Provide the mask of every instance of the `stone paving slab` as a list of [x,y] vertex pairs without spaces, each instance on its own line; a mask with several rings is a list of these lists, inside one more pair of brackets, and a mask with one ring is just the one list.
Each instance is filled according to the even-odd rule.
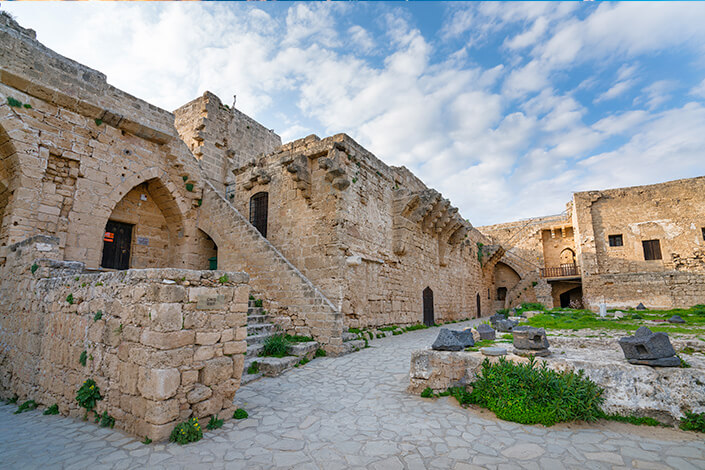
[[[206,432],[203,440],[191,445],[161,444],[144,445],[119,431],[100,428],[95,424],[57,416],[43,416],[40,410],[14,415],[15,405],[0,405],[0,467],[15,469],[75,468],[118,469],[144,468],[157,469],[194,468],[260,469],[271,468],[313,469],[481,469],[617,469],[626,468],[705,469],[705,436],[673,430],[656,429],[613,423],[557,425],[551,428],[527,426],[496,420],[491,413],[459,408],[453,399],[423,399],[406,393],[411,351],[431,345],[438,331],[437,327],[374,341],[371,348],[339,358],[320,358],[275,378],[265,378],[247,385],[237,392],[236,403],[249,411],[250,418],[226,423],[222,429]],[[471,323],[449,325],[456,330]]]

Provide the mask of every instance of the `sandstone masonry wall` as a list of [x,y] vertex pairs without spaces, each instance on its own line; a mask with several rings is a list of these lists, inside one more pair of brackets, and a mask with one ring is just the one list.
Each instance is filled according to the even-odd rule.
[[[6,398],[18,394],[22,401],[32,399],[46,407],[58,403],[62,415],[83,416],[75,401],[76,391],[89,377],[95,380],[104,399],[98,402],[97,413],[107,412],[116,419],[116,426],[132,434],[158,440],[166,439],[176,423],[193,416],[204,418],[220,412],[223,419],[232,415],[234,395],[239,386],[244,362],[248,292],[248,276],[243,273],[170,269],[148,269],[84,275],[82,263],[59,261],[58,239],[40,235],[10,247],[6,264],[0,270],[3,281],[0,288],[0,393]],[[78,362],[82,351],[88,353],[85,367]],[[228,282],[220,283],[218,278],[228,275]],[[38,268],[34,274],[30,268],[34,263]],[[102,318],[94,317],[99,310]]]

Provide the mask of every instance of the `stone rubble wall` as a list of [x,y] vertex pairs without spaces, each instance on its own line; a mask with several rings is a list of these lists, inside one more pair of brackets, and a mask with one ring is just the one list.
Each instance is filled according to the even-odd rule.
[[250,276],[250,283],[254,290],[264,297],[269,316],[287,333],[312,336],[332,355],[342,353],[342,337],[343,323],[341,314],[324,294],[247,221],[214,187],[207,184],[204,194],[203,206],[198,222],[199,228],[210,235],[218,246],[218,264],[221,269],[247,271]]
[[[96,409],[99,414],[105,411],[114,418],[117,427],[137,436],[146,436],[156,441],[166,439],[176,424],[193,416],[204,418],[214,414],[226,419],[232,416],[234,395],[239,387],[244,361],[249,285],[246,273],[171,269],[141,269],[103,273],[84,274],[82,263],[60,261],[57,238],[37,236],[10,247],[5,264],[0,270],[0,392],[5,399],[17,394],[20,402],[31,399],[44,406],[58,405],[61,413],[81,418],[84,411],[78,408],[75,397],[78,389],[85,380],[94,378],[103,397]],[[89,356],[85,367],[78,362],[83,350]],[[36,263],[38,268],[33,275],[30,268]],[[94,319],[99,310],[103,318]]]
[[[555,352],[549,357],[535,359],[540,363],[546,362],[547,367],[559,371],[584,371],[585,375],[604,389],[604,401],[602,408],[605,412],[625,415],[648,416],[671,424],[684,416],[683,411],[688,410],[698,413],[705,411],[705,385],[702,380],[705,361],[689,357],[693,368],[654,368],[646,366],[634,366],[614,355],[605,358],[603,346],[598,354],[590,353],[588,348],[577,351],[568,351],[568,355],[560,355]],[[466,386],[475,381],[484,361],[497,362],[497,357],[487,357],[478,352],[450,352],[428,350],[417,350],[412,354],[410,370],[410,384],[407,389],[410,393],[419,394],[426,388],[430,388],[435,392],[441,392],[452,386]],[[528,362],[527,358],[509,354],[506,359],[518,363]],[[583,347],[587,339],[581,338]],[[558,345],[551,343],[552,348]]]

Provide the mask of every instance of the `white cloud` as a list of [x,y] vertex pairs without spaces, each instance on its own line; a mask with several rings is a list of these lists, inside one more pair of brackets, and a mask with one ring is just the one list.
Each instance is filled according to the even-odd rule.
[[631,88],[634,84],[636,80],[626,80],[618,82],[606,91],[598,96],[594,101],[594,103],[598,103],[604,101],[613,99],[623,94]]
[[375,43],[370,34],[367,30],[359,25],[353,25],[348,29],[348,33],[349,33],[354,44],[359,47],[362,52],[369,52],[374,49]]
[[705,79],[702,79],[704,80],[690,90],[689,94],[697,96],[703,98],[705,98]]

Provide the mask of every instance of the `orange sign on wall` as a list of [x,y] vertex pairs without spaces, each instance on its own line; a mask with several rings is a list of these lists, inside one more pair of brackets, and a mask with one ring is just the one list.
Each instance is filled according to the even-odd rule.
[[114,233],[110,232],[105,232],[104,237],[104,241],[107,242],[114,242]]

